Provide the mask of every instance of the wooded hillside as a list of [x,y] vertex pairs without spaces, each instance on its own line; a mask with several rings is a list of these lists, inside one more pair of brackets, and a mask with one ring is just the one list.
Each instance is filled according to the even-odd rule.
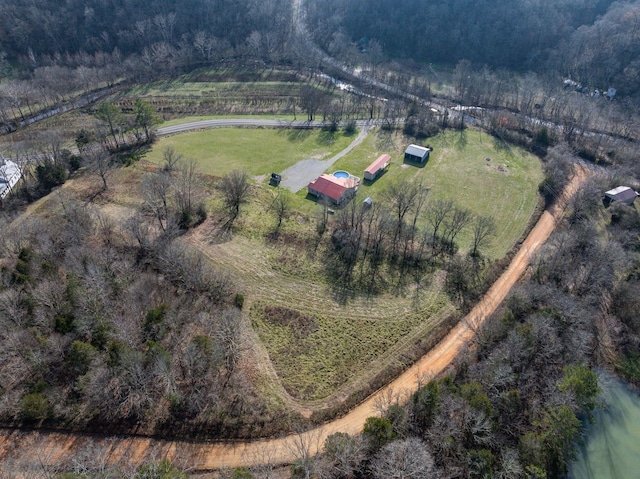
[[309,2],[310,16],[313,20],[315,39],[331,52],[342,52],[350,42],[356,43],[361,53],[373,56],[411,59],[422,64],[433,63],[452,65],[465,58],[474,64],[513,70],[545,72],[551,70],[586,84],[604,89],[612,86],[625,93],[637,93],[640,64],[637,29],[640,2],[615,3],[610,0],[591,2],[577,0],[528,2],[524,1],[502,2],[491,0],[480,2],[465,0],[412,0],[399,3],[391,0],[330,0],[321,2]]

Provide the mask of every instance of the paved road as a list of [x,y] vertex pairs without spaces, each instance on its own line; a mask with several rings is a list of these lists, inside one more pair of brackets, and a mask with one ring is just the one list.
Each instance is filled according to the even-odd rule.
[[[249,119],[216,119],[188,122],[170,126],[158,128],[157,135],[162,136],[196,130],[220,127],[240,127],[244,126],[263,127],[298,128],[322,128],[327,123],[319,121],[296,121],[257,119],[247,118]],[[370,126],[379,122],[373,121],[357,120],[356,125],[360,127]],[[343,126],[341,122],[340,126]]]
[[290,127],[294,128],[313,127],[321,127],[323,123],[317,122],[288,122],[281,120],[253,119],[214,119],[210,120],[204,120],[192,122],[188,122],[170,126],[158,128],[157,135],[162,136],[190,131],[201,129],[220,127],[240,127],[244,126],[265,127]]

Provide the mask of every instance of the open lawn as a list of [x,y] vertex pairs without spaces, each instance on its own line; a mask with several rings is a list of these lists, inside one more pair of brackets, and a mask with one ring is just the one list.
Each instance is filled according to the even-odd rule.
[[[429,144],[433,149],[425,167],[403,164],[403,151],[409,143],[420,143],[400,135],[392,135],[382,132],[376,135],[370,135],[360,147],[333,165],[330,171],[345,170],[361,178],[365,168],[382,153],[389,153],[392,158],[390,166],[385,174],[372,183],[362,182],[355,201],[361,201],[369,195],[374,201],[383,201],[385,189],[391,181],[423,181],[424,185],[430,188],[429,200],[448,199],[476,214],[493,216],[497,226],[497,235],[484,254],[492,258],[500,258],[509,250],[522,234],[528,223],[538,201],[537,187],[543,176],[539,158],[517,147],[500,145],[489,135],[471,129],[460,132],[448,132],[426,140],[421,144]],[[457,240],[463,250],[470,244],[471,232],[463,230]]]
[[[356,380],[360,385],[387,367],[401,363],[403,354],[420,338],[426,338],[457,310],[442,290],[442,277],[437,274],[419,288],[410,281],[402,288],[373,296],[338,291],[328,282],[322,259],[327,237],[316,252],[310,250],[315,234],[315,217],[322,207],[307,198],[304,190],[291,197],[290,208],[279,230],[278,241],[264,240],[275,230],[276,220],[271,207],[278,192],[263,180],[255,186],[252,201],[243,207],[234,227],[234,235],[222,242],[215,236],[215,215],[193,233],[193,243],[217,265],[231,272],[245,298],[245,310],[265,347],[284,388],[295,398],[316,403],[346,388]],[[498,234],[487,254],[494,259],[503,256],[524,231],[537,202],[537,185],[542,178],[541,165],[536,157],[516,148],[498,149],[492,137],[470,130],[463,132],[449,132],[425,141],[435,149],[424,168],[402,164],[403,150],[413,140],[373,130],[360,146],[332,166],[329,171],[344,169],[362,178],[364,168],[382,153],[391,153],[392,163],[388,171],[372,184],[361,184],[356,202],[370,196],[377,202],[382,201],[388,184],[393,181],[423,181],[430,189],[430,199],[447,198],[477,214],[493,215],[498,226]],[[205,173],[221,175],[235,169],[244,169],[255,176],[281,170],[306,157],[325,158],[344,148],[352,139],[340,133],[331,138],[328,133],[315,130],[235,129],[222,128],[164,137],[148,156],[151,161],[160,163],[162,148],[170,145],[183,154],[196,158]],[[209,207],[215,213],[217,204],[214,194]],[[462,249],[468,244],[468,238],[460,235]]]
[[400,295],[384,294],[373,297],[361,295],[350,298],[347,302],[322,279],[320,272],[321,266],[312,256],[298,250],[293,246],[274,246],[238,235],[228,243],[210,244],[206,239],[206,229],[202,229],[195,235],[202,251],[219,267],[229,270],[240,283],[251,322],[265,345],[276,370],[286,390],[294,397],[307,401],[322,400],[364,374],[381,372],[385,366],[402,361],[402,356],[417,338],[425,338],[449,315],[455,313],[454,307],[436,284],[421,290],[410,288]]
[[301,160],[309,158],[325,159],[342,150],[352,141],[353,137],[338,133],[334,134],[317,130],[298,130],[239,128],[218,128],[161,138],[146,158],[157,165],[162,163],[162,152],[168,145],[186,157],[196,159],[201,172],[210,175],[221,176],[238,169],[247,171],[250,175],[257,176],[281,171]]

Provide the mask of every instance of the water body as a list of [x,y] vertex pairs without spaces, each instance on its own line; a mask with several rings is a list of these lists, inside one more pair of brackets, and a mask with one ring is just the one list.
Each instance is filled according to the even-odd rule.
[[577,458],[569,467],[569,479],[640,479],[640,395],[627,384],[608,374],[601,374],[598,379],[604,392],[603,397],[606,406],[594,412],[595,423],[587,426],[583,445],[579,447]]

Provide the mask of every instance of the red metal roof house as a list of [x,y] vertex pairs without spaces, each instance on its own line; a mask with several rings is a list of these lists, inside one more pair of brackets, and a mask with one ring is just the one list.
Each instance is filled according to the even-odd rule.
[[336,178],[334,175],[323,174],[319,177],[308,184],[308,193],[317,197],[320,199],[326,198],[336,204],[341,204],[344,200],[353,196],[357,190],[358,182],[351,178]]
[[371,181],[375,180],[384,170],[389,165],[391,157],[387,154],[383,154],[378,158],[370,165],[365,169],[364,174],[364,179]]

